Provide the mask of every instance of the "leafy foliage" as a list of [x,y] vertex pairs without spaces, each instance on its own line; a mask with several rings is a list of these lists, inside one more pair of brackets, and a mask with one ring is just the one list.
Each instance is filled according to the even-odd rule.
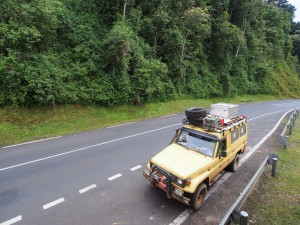
[[71,103],[109,105],[127,103],[140,104],[144,102],[163,101],[181,97],[198,98],[225,96],[233,96],[241,94],[286,94],[292,96],[299,95],[300,86],[299,75],[300,71],[299,56],[299,24],[291,23],[296,9],[285,0],[271,1],[247,0],[181,0],[177,1],[171,0],[126,0],[122,1],[94,0],[89,1],[77,0],[1,0],[0,10],[0,105],[66,104]]

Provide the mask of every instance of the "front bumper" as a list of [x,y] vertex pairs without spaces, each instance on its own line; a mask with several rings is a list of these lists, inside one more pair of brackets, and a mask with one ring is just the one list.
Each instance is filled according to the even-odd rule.
[[162,190],[167,193],[166,194],[167,198],[172,198],[177,200],[187,205],[190,205],[190,199],[184,196],[184,191],[183,191],[170,182],[165,182],[165,176],[156,173],[156,174],[150,173],[152,172],[147,169],[143,171],[143,176],[150,182],[151,186],[160,188]]

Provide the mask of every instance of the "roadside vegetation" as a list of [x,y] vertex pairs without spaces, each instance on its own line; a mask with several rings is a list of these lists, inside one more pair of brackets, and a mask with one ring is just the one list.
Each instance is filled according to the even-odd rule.
[[238,103],[278,99],[278,97],[263,95],[246,95],[233,98],[226,98],[178,100],[160,103],[150,103],[138,105],[123,105],[107,107],[74,105],[60,105],[33,107],[28,108],[12,106],[0,108],[0,146],[8,145],[31,140],[60,135],[63,135],[101,128],[118,124],[145,119],[182,112],[186,108],[193,106],[208,107],[211,103],[220,102]]
[[300,145],[300,119],[298,119],[292,136],[290,136],[288,148],[286,151],[282,148],[276,150],[276,152],[279,156],[276,178],[271,177],[270,166],[262,175],[258,183],[249,196],[243,209],[249,213],[250,220],[249,224],[255,224],[259,225],[264,224],[274,224],[279,225],[296,224],[300,224]]
[[126,104],[137,104],[190,98],[197,99],[201,98],[230,97],[248,94],[284,95],[290,97],[300,97],[299,38],[300,24],[291,22],[296,8],[284,0],[163,0],[159,1],[139,0],[53,0],[49,1],[33,0],[22,1],[18,0],[2,0],[0,6],[0,106],[14,105],[34,107],[38,105],[71,104],[108,106]]

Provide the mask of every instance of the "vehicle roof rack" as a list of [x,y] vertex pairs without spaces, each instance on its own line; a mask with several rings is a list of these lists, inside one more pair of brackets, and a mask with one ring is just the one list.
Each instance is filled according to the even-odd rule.
[[247,118],[245,116],[241,115],[226,121],[223,125],[216,127],[212,126],[208,126],[204,125],[203,120],[204,122],[205,118],[201,118],[197,119],[193,118],[186,118],[182,120],[182,123],[186,125],[191,125],[196,126],[203,129],[207,131],[213,131],[211,132],[221,133],[241,125],[241,124],[245,124],[247,122]]

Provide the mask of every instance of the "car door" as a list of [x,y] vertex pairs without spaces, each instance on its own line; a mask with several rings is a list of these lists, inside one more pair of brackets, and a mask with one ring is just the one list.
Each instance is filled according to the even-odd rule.
[[214,164],[212,171],[211,169],[211,173],[210,180],[214,180],[212,179],[217,176],[224,168],[225,166],[224,164],[226,157],[222,157],[221,154],[223,152],[227,150],[227,143],[226,138],[221,139],[223,140],[218,141],[218,143],[216,147],[216,153],[214,155],[214,160],[213,166]]

